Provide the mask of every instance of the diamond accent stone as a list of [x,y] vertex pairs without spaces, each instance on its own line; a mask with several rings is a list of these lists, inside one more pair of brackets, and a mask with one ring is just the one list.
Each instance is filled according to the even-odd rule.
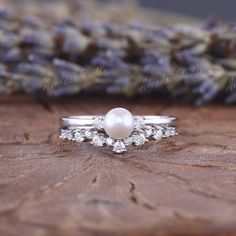
[[87,130],[86,129],[85,134],[86,139],[91,140],[93,137],[94,133],[95,132],[91,130]]
[[108,146],[112,146],[114,142],[114,139],[110,137],[106,138],[106,143]]
[[72,140],[73,138],[73,132],[72,134],[71,130],[61,130],[60,137],[62,139]]
[[164,132],[164,136],[167,137],[175,136],[176,135],[176,131],[174,127],[167,127]]
[[82,142],[86,139],[85,138],[84,130],[76,130],[75,132],[74,130],[74,135],[73,140],[78,142]]
[[147,140],[145,134],[143,133],[139,133],[138,135],[137,133],[134,137],[134,143],[136,146],[145,144],[146,140]]
[[115,142],[113,146],[113,152],[118,153],[122,153],[126,151],[126,148],[124,142],[120,140],[119,140]]
[[135,129],[139,130],[145,127],[145,121],[144,117],[140,116],[138,116],[134,118],[135,128]]
[[93,135],[92,142],[91,143],[96,146],[100,146],[98,147],[104,146],[105,142],[105,140],[104,136],[100,135],[95,135],[94,137]]
[[94,128],[99,129],[103,129],[104,127],[104,121],[103,117],[95,117],[93,123]]
[[131,145],[132,145],[132,144],[134,140],[133,141],[133,136],[130,136],[125,139],[124,140],[125,145],[128,145],[126,146]]
[[146,126],[144,132],[147,138],[151,137],[153,134],[153,127],[149,126]]
[[160,140],[163,136],[163,129],[158,127],[158,128],[153,131],[153,138],[156,140]]

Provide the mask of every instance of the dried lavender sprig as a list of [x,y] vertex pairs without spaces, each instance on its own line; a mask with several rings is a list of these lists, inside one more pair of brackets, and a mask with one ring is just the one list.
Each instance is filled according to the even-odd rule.
[[181,97],[187,100],[194,100],[196,104],[201,105],[215,100],[230,103],[236,103],[236,91],[232,85],[236,77],[236,32],[233,27],[222,27],[217,24],[206,24],[202,27],[187,25],[176,25],[169,27],[144,25],[140,26],[121,26],[114,23],[98,22],[92,19],[88,22],[69,20],[58,22],[54,19],[51,21],[24,16],[19,16],[12,10],[0,11],[0,94],[21,92],[33,94],[39,91],[43,94],[49,96],[57,96],[69,94],[76,94],[82,91],[125,94],[129,96],[139,94],[155,93],[173,97],[175,99]]

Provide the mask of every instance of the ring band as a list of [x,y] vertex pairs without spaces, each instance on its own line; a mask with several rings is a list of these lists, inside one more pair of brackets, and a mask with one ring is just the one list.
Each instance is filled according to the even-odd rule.
[[170,116],[158,116],[154,115],[134,116],[127,110],[123,108],[115,108],[110,111],[104,116],[68,116],[60,118],[60,126],[61,124],[60,135],[61,139],[69,140],[79,142],[90,141],[93,145],[101,147],[105,145],[109,146],[113,146],[113,151],[116,153],[122,153],[126,151],[126,146],[133,145],[142,145],[149,140],[159,140],[163,138],[171,137],[177,135],[175,127],[171,124],[176,120],[176,117]]
[[[71,127],[78,127],[82,126],[90,128],[92,128],[96,122],[96,120],[103,119],[104,119],[104,116],[67,116],[61,118],[61,126],[62,128]],[[145,125],[152,125],[165,124],[169,124],[177,119],[175,118],[177,117],[169,116],[157,116],[150,115],[146,116],[134,116],[134,118],[135,120],[143,118]]]

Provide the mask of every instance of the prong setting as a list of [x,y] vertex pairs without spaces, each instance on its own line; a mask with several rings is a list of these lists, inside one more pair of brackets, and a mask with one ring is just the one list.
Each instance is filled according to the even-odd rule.
[[106,133],[102,131],[88,130],[80,129],[82,130],[76,129],[76,131],[69,129],[61,129],[60,133],[60,138],[66,140],[70,140],[78,142],[90,141],[94,145],[99,147],[106,146],[112,146],[115,153],[122,153],[126,151],[126,148],[123,146],[129,146],[133,145],[137,146],[144,145],[148,141],[155,140],[159,141],[159,140],[177,135],[175,127],[169,126],[148,126],[138,130],[133,131],[133,133],[124,139],[114,139],[106,134]]

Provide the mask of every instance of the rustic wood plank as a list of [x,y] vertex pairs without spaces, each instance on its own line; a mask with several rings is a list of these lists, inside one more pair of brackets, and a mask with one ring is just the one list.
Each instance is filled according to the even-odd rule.
[[[236,235],[236,158],[235,107],[214,106],[199,108],[161,103],[151,97],[127,99],[116,97],[79,97],[46,101],[42,103],[24,97],[0,98],[0,235],[126,235]],[[177,115],[179,119],[179,135],[171,139],[161,141],[157,144],[151,143],[141,147],[131,147],[128,153],[123,155],[114,155],[109,148],[96,148],[88,143],[78,144],[65,143],[58,140],[58,118],[63,115],[74,114],[95,114],[104,113],[111,108],[117,106],[123,106],[138,114],[162,114]]]

